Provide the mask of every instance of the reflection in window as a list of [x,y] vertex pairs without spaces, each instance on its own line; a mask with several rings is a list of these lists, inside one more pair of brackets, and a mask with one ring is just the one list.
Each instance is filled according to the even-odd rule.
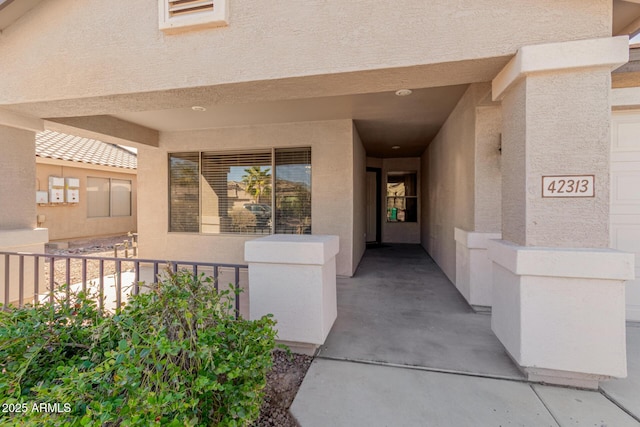
[[387,176],[387,222],[417,222],[417,174],[414,172],[389,172]]
[[203,233],[242,233],[269,234],[271,227],[271,193],[272,189],[271,168],[271,151],[248,153],[202,153],[201,205],[202,217],[201,224]]
[[275,151],[276,185],[275,200],[276,214],[275,234],[311,234],[311,149],[279,149]]
[[311,153],[309,147],[248,152],[230,152],[176,153],[169,156],[171,198],[170,203],[170,231],[183,231],[215,234],[224,233],[263,234],[278,233],[309,234],[311,230]]

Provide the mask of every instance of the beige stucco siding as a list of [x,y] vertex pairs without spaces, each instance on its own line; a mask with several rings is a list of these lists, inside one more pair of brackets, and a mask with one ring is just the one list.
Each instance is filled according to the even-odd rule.
[[500,106],[483,106],[476,109],[476,123],[475,160],[474,165],[475,169],[474,224],[474,229],[469,231],[492,233],[501,232],[502,218],[501,201],[501,149],[502,111]]
[[474,168],[476,108],[479,96],[477,85],[469,88],[447,120],[436,137],[431,143],[421,158],[422,168],[428,172],[425,181],[427,186],[423,194],[423,199],[428,198],[423,204],[422,221],[426,223],[422,231],[422,244],[432,257],[440,266],[450,280],[455,281],[455,250],[454,229],[457,227],[468,230],[474,230],[474,205],[475,199],[474,188],[475,172]]
[[[0,61],[3,65],[3,78],[0,83],[3,104],[92,97],[192,87],[224,85],[229,83],[274,80],[286,78],[441,63],[510,56],[522,45],[611,36],[611,0],[547,0],[529,1],[465,0],[454,2],[448,0],[383,2],[329,0],[291,1],[266,4],[259,0],[229,1],[230,23],[228,27],[167,36],[158,29],[157,2],[146,0],[83,0],[45,1],[0,34]],[[309,89],[292,84],[289,92]],[[23,71],[29,69],[29,78],[25,80]]]
[[138,171],[140,256],[149,258],[234,263],[244,263],[244,242],[259,237],[254,235],[207,235],[192,233],[168,233],[168,153],[182,151],[251,150],[260,148],[310,146],[312,151],[312,234],[338,235],[340,239],[340,251],[337,257],[337,274],[349,276],[353,273],[354,171],[354,141],[352,120],[326,121],[260,126],[224,128],[183,132],[167,132],[161,134],[159,148],[143,148],[138,151],[139,167]]
[[0,170],[2,174],[3,181],[0,187],[0,230],[31,229],[35,228],[36,224],[35,191],[31,192],[24,191],[25,188],[33,188],[33,179],[35,175],[35,132],[0,126]]
[[[48,189],[48,176],[79,178],[80,182],[80,196],[78,204],[38,205],[37,213],[46,217],[41,226],[49,229],[49,240],[57,240],[93,236],[120,234],[137,231],[137,190],[136,175],[125,169],[119,168],[108,168],[112,170],[93,170],[88,168],[71,166],[73,162],[61,162],[57,165],[38,163],[36,167],[36,183],[37,189],[45,191]],[[95,218],[88,218],[87,189],[87,177],[119,179],[132,181],[131,216]]]
[[[503,224],[503,238],[516,243],[523,244],[526,240],[526,195],[524,191],[517,191],[526,186],[526,140],[523,138],[515,139],[511,147],[505,146],[502,151],[503,175],[508,175],[509,179],[502,180],[502,193],[511,195],[502,202],[502,215],[506,220]],[[509,134],[520,135],[525,134],[526,124],[526,82],[523,80],[516,83],[512,89],[514,96],[505,98],[502,102],[504,119],[503,130],[503,142]]]
[[354,213],[353,228],[353,247],[352,268],[354,273],[366,249],[366,153],[354,124],[353,129],[353,188],[353,209]]

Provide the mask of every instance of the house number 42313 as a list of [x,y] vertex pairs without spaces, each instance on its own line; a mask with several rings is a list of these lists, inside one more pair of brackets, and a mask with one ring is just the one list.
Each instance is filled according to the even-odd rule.
[[542,197],[549,198],[586,197],[595,197],[594,180],[594,175],[561,175],[557,176],[542,176]]

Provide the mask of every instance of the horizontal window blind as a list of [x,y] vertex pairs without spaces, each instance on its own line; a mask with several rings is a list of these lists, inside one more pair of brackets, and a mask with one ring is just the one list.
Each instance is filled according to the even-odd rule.
[[311,148],[288,148],[271,150],[228,152],[174,153],[169,156],[170,180],[170,231],[195,232],[210,234],[231,233],[268,234],[272,233],[311,234]]
[[275,234],[311,234],[311,148],[287,148],[275,150],[275,163],[276,176],[275,195],[274,199],[276,216],[275,221]]
[[271,230],[272,216],[271,212],[272,176],[272,164],[271,151],[248,152],[202,153],[202,215],[203,233],[244,233],[269,234]]
[[88,177],[87,180],[87,202],[88,210],[87,214],[88,218],[109,217],[110,215],[110,182],[108,178]]
[[111,179],[111,216],[131,216],[132,182],[131,180]]
[[169,183],[169,217],[169,231],[176,232],[199,232],[199,153],[174,153],[169,155],[169,168],[170,172]]

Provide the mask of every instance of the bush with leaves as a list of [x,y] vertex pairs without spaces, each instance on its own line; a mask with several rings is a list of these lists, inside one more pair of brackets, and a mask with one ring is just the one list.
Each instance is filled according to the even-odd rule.
[[[34,306],[28,305],[22,308],[11,308],[0,311],[0,387],[0,403],[17,403],[23,396],[32,396],[32,388],[38,384],[47,384],[57,379],[56,367],[81,363],[81,359],[89,353],[93,329],[105,320],[96,307],[95,295],[88,295],[85,291],[70,295],[69,303],[66,299],[65,287],[54,297],[54,302]],[[93,348],[94,352],[101,349]]]
[[[258,416],[266,374],[272,363],[271,353],[275,345],[274,321],[269,317],[254,321],[235,318],[233,302],[238,290],[216,291],[210,278],[195,277],[189,272],[167,273],[165,280],[134,297],[114,316],[87,316],[76,320],[84,333],[58,346],[68,350],[67,344],[74,342],[72,355],[48,360],[46,366],[38,364],[39,374],[25,382],[31,345],[24,345],[24,356],[12,355],[14,365],[0,365],[10,373],[5,389],[18,401],[55,403],[70,408],[70,412],[50,413],[32,411],[12,417],[22,425],[99,426],[149,426],[153,425],[186,426],[247,426]],[[65,305],[49,306],[44,305],[24,310],[39,313],[49,311],[60,312],[60,317],[72,317]],[[1,326],[0,331],[0,349],[7,342]],[[14,310],[5,316],[9,318],[22,310]]]

